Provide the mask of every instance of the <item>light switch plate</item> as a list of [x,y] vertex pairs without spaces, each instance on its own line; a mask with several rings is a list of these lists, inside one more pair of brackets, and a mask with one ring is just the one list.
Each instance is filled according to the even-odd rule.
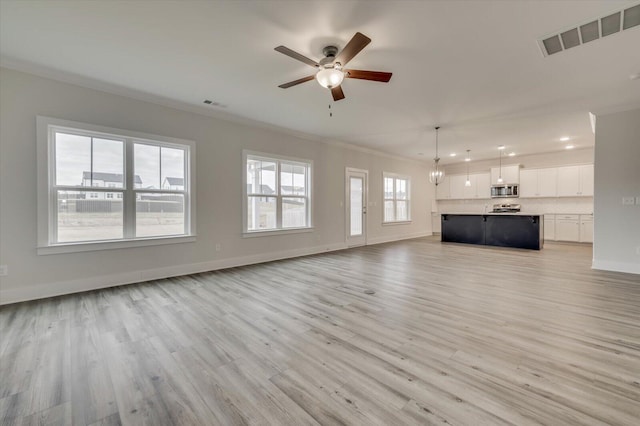
[[625,205],[634,205],[635,203],[635,198],[633,197],[623,197],[622,200],[622,204]]
[[7,276],[8,274],[8,266],[6,265],[0,265],[0,276]]
[[636,205],[640,205],[640,196],[638,197],[636,197],[635,202]]

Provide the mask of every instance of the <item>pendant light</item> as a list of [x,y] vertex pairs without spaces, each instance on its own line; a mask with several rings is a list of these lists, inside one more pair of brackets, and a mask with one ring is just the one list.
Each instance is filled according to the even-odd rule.
[[471,183],[469,175],[469,170],[470,154],[470,150],[468,149],[466,150],[467,154],[467,158],[465,160],[467,163],[467,178],[465,184],[466,187],[471,187]]
[[501,173],[501,163],[502,153],[505,147],[503,146],[505,145],[502,145],[498,147],[499,151],[499,177],[497,181],[498,184],[502,184],[504,182]]
[[443,181],[444,177],[444,171],[439,168],[439,163],[440,159],[438,155],[438,131],[440,127],[436,126],[435,128],[436,132],[436,152],[434,160],[434,168],[429,174],[429,181],[437,186]]

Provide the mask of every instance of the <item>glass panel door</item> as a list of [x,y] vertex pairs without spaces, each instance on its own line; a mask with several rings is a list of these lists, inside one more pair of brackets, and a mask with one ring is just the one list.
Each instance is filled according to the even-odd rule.
[[347,169],[346,178],[346,207],[347,229],[346,239],[349,246],[366,245],[366,217],[367,195],[367,171],[361,170]]

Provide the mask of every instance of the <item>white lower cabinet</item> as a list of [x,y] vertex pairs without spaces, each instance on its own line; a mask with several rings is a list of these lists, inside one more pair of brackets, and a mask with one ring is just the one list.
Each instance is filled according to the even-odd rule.
[[580,242],[589,243],[593,243],[593,218],[591,215],[587,216],[582,214],[580,217]]
[[545,240],[550,240],[570,242],[574,242],[593,243],[593,215],[563,214],[557,214],[555,215],[545,215],[544,224],[544,232]]
[[556,241],[569,241],[578,242],[580,233],[579,220],[579,215],[556,215],[555,227]]
[[544,229],[544,239],[552,241],[556,239],[555,234],[555,215],[549,215],[545,214],[543,223]]
[[438,213],[431,212],[432,226],[432,233],[436,234],[440,234],[441,232],[441,215]]

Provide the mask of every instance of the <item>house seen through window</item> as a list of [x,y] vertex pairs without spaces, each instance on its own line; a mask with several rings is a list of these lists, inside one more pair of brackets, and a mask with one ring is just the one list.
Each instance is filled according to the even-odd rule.
[[49,245],[120,240],[133,240],[141,238],[183,236],[190,234],[189,182],[188,177],[190,146],[101,133],[81,128],[76,129],[50,125],[48,129],[49,165],[51,179],[49,183],[50,197],[48,241]]
[[245,160],[246,180],[245,194],[246,210],[245,232],[264,231],[303,228],[309,228],[311,224],[310,212],[311,206],[310,190],[311,166],[310,162],[299,161],[277,158],[264,157],[260,155],[247,155]]

